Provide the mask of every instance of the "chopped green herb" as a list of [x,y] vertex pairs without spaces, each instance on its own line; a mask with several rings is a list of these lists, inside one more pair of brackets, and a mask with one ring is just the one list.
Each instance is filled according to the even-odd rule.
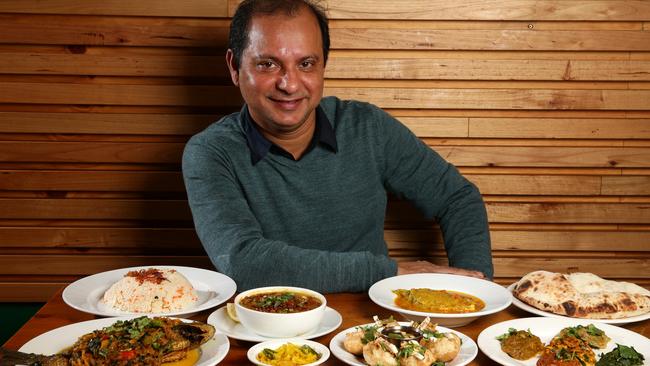
[[613,350],[605,354],[600,354],[600,359],[596,362],[596,366],[634,366],[643,365],[645,359],[643,355],[637,352],[633,347],[629,347],[624,345],[617,344],[617,347]]

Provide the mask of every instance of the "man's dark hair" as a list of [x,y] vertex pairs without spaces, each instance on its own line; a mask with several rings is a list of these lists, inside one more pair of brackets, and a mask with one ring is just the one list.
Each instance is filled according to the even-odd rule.
[[321,33],[324,61],[325,65],[327,61],[330,44],[328,19],[324,9],[314,2],[309,0],[244,0],[238,7],[231,21],[229,36],[229,47],[233,53],[233,59],[235,66],[239,69],[243,52],[248,45],[249,38],[248,36],[251,19],[256,15],[270,15],[277,14],[282,12],[288,16],[296,16],[301,9],[305,7],[311,11],[317,19]]

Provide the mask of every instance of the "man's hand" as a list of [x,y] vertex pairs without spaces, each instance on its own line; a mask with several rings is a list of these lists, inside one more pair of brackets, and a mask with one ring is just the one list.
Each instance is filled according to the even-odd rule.
[[485,276],[482,272],[452,267],[436,265],[426,261],[409,261],[407,262],[398,262],[398,268],[397,275],[420,273],[441,273],[461,275],[485,279]]

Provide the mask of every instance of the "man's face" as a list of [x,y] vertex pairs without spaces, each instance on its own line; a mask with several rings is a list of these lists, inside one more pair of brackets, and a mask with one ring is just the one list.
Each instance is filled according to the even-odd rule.
[[295,17],[289,17],[283,14],[253,17],[250,26],[248,47],[243,51],[238,71],[234,66],[232,52],[228,51],[227,60],[233,82],[239,88],[253,118],[263,130],[272,133],[285,133],[297,130],[307,122],[315,122],[315,109],[319,103],[323,93],[324,71],[324,61],[321,35],[316,17],[307,9],[302,9]]

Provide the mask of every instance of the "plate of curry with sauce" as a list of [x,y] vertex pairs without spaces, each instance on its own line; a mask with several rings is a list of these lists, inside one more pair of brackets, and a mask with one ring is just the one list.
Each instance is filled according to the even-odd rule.
[[[588,319],[533,317],[508,320],[495,324],[485,329],[479,334],[477,342],[480,350],[492,360],[506,366],[544,366],[548,365],[577,366],[598,366],[647,365],[650,358],[650,339],[630,330]],[[514,338],[518,345],[508,348],[505,340],[510,340]],[[622,349],[626,350],[617,355],[618,361],[611,362],[611,355]],[[538,338],[543,346],[539,349],[539,344],[535,344],[534,338]],[[624,357],[632,361],[623,363],[619,357]]]
[[401,314],[405,319],[420,321],[427,317],[433,322],[448,327],[458,327],[469,323],[479,317],[500,311],[508,307],[512,301],[512,295],[506,288],[490,281],[464,276],[448,274],[423,273],[390,277],[375,283],[369,290],[368,294],[372,301],[382,307]]

